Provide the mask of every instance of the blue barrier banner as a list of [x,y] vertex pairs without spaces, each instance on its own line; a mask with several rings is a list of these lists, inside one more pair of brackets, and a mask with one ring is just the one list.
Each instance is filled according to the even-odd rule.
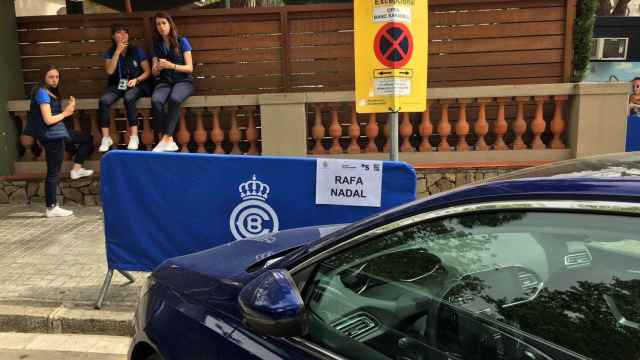
[[627,119],[627,127],[626,142],[625,151],[640,151],[640,116],[636,115],[629,115]]
[[[238,239],[280,230],[315,225],[349,223],[415,199],[416,180],[414,168],[403,162],[381,162],[382,169],[380,206],[316,205],[316,182],[317,162],[324,159],[278,157],[120,151],[110,151],[101,160],[101,191],[104,214],[107,260],[110,268],[127,271],[150,271],[166,259],[203,250]],[[357,179],[336,177],[337,187],[344,187],[351,183],[358,183]],[[341,188],[328,192],[342,195],[349,192]]]

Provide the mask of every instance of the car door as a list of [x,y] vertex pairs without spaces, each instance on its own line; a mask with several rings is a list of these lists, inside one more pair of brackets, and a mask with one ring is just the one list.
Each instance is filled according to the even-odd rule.
[[550,201],[520,201],[460,206],[404,219],[350,239],[299,264],[292,270],[299,283],[304,286],[303,295],[309,320],[309,335],[293,340],[299,345],[335,358],[425,360],[452,359],[613,359],[636,360],[640,350],[640,225],[637,204],[620,203]]

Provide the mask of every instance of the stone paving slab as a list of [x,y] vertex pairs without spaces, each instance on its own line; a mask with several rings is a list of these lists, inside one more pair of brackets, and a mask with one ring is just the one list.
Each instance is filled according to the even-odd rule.
[[49,360],[58,359],[70,360],[75,359],[125,359],[130,341],[129,337],[85,335],[53,334],[39,334],[9,332],[0,334],[0,360],[7,359],[45,359]]
[[147,273],[132,273],[136,280],[133,284],[116,272],[101,311],[93,309],[107,270],[102,210],[98,207],[68,207],[76,213],[68,218],[45,218],[43,206],[32,205],[0,205],[0,331],[51,332],[129,335],[131,331],[131,318]]
[[[106,260],[102,210],[98,207],[69,207],[76,212],[72,217],[47,219],[43,215],[44,207],[32,205],[0,205],[0,304],[7,304],[60,306],[59,305],[92,307],[95,302],[107,269]],[[105,309],[132,310],[135,306],[146,273],[132,273],[136,279],[135,283],[129,285],[127,280],[116,272],[104,306]]]

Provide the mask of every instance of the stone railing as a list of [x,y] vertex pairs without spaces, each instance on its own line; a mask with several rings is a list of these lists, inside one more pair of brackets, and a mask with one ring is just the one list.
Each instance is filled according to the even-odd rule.
[[[627,83],[579,84],[561,84],[508,86],[491,86],[429,89],[429,111],[422,113],[401,113],[399,127],[400,159],[415,164],[441,164],[467,162],[486,163],[505,161],[554,161],[595,154],[624,151],[626,133]],[[215,96],[193,96],[185,103],[176,137],[182,151],[239,154],[252,154],[379,159],[388,159],[388,142],[387,114],[356,114],[353,110],[354,92],[327,92]],[[79,99],[77,106],[78,111],[67,125],[92,133],[97,145],[100,138],[97,126],[97,99]],[[42,152],[32,138],[22,135],[19,140],[24,150],[15,167],[15,174],[43,172]],[[141,137],[143,149],[151,149],[157,139],[151,128],[152,120],[149,99],[145,98],[138,103],[142,120]],[[127,142],[126,120],[122,116],[122,103],[114,107],[111,132],[121,147]],[[8,108],[23,127],[26,122],[29,103],[25,101],[11,101]]]
[[[189,152],[225,154],[242,154],[259,155],[261,151],[260,127],[260,117],[257,96],[193,96],[186,101],[181,112],[175,138],[181,152]],[[98,99],[79,99],[76,106],[77,110],[71,118],[66,120],[68,127],[92,134],[96,150],[99,145],[101,137],[98,121]],[[23,151],[16,168],[16,173],[36,173],[42,164],[32,164],[44,160],[44,154],[40,145],[32,137],[22,134],[19,141]],[[151,150],[158,141],[158,136],[153,129],[154,118],[150,106],[150,98],[143,98],[138,101],[140,131],[140,150]],[[115,144],[113,148],[125,148],[129,140],[129,133],[122,100],[119,100],[112,108],[110,134]],[[29,107],[29,101],[11,101],[8,108],[22,129],[26,124]],[[96,151],[93,156],[93,160],[99,160],[100,154]],[[67,151],[65,159],[70,159],[72,154]]]

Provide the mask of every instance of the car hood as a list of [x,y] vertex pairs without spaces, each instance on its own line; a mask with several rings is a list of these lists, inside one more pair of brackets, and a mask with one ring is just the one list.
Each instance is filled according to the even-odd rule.
[[203,251],[184,256],[168,259],[156,268],[152,275],[155,281],[175,291],[196,301],[213,302],[216,306],[235,298],[242,287],[249,281],[261,273],[269,262],[275,260],[290,251],[300,246],[312,243],[333,232],[345,226],[345,224],[307,227],[292,229],[248,239],[238,240]]

